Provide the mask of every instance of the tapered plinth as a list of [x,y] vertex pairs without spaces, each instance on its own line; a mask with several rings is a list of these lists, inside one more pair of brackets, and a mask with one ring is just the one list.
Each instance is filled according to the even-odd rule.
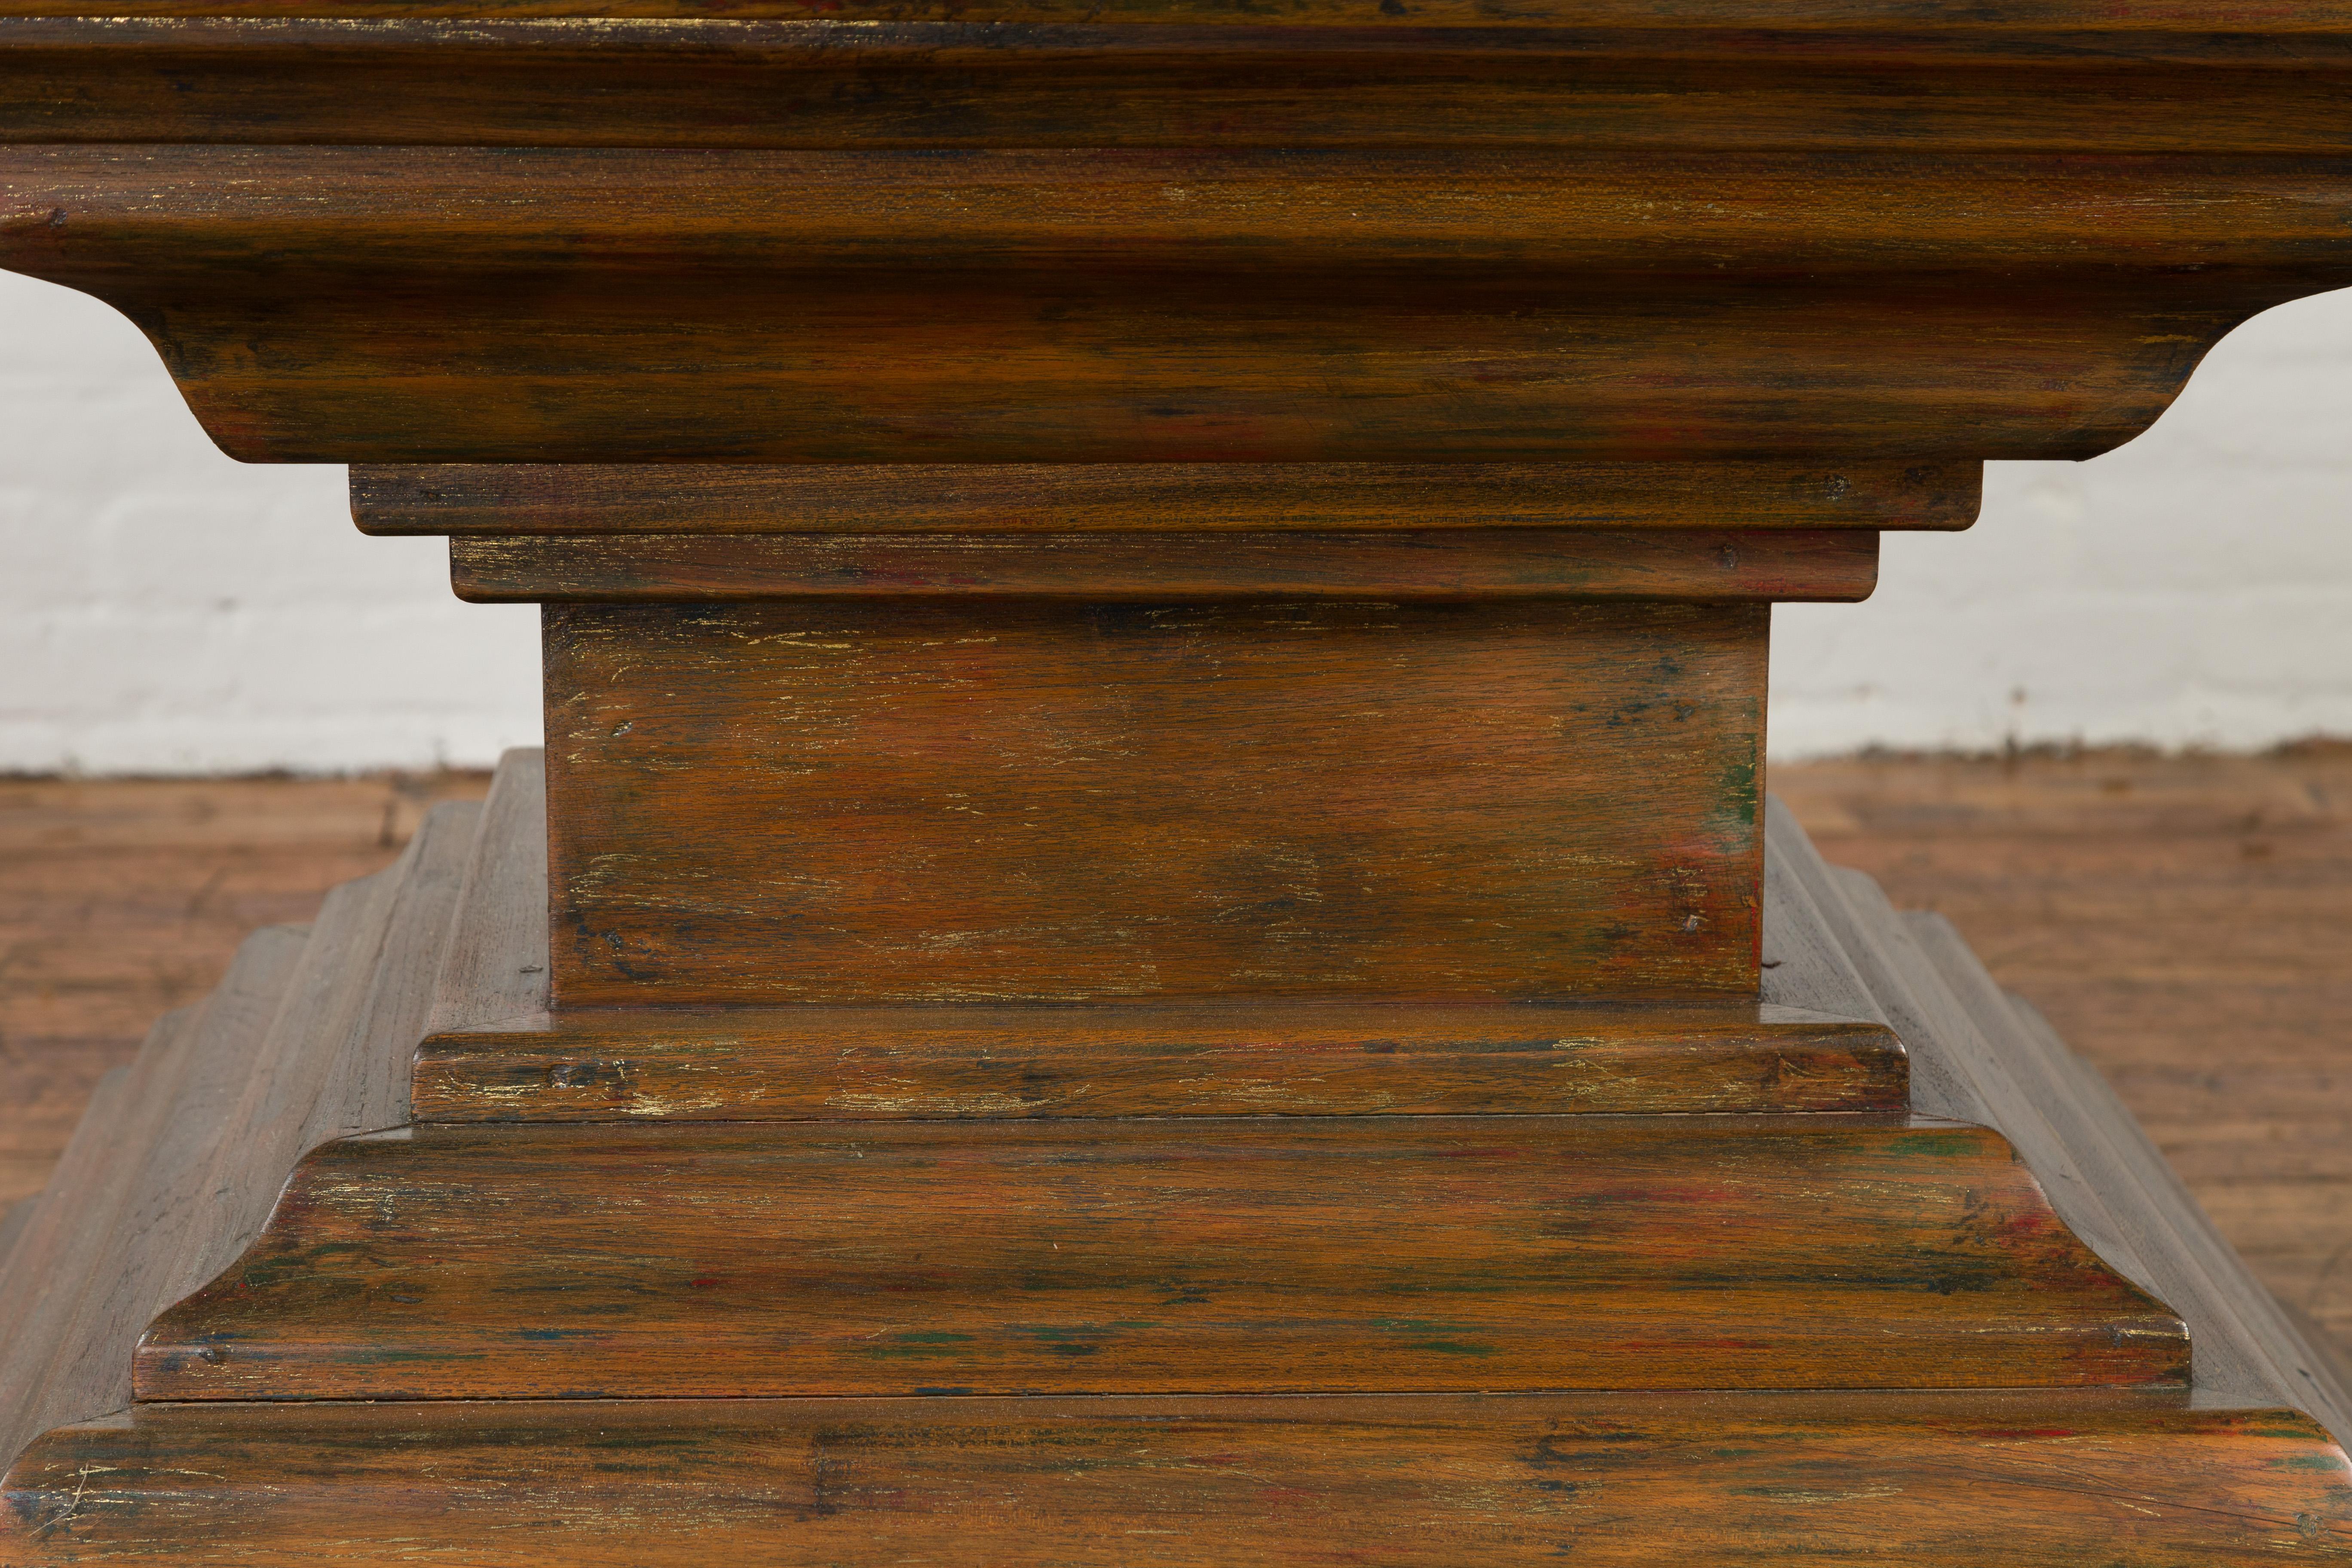
[[331,1145],[303,1163],[262,1241],[220,1279],[149,1328],[134,1376],[140,1398],[389,1398],[1083,1393],[2178,1384],[2187,1381],[2188,1335],[2179,1321],[2069,1237],[2005,1142],[1984,1130],[1941,1122],[1754,1117],[1036,1120],[1015,1122],[421,1128]]
[[[1736,1564],[1836,1552],[1927,1563],[2352,1560],[2352,1475],[2329,1430],[2352,1406],[2088,1072],[2000,996],[1939,929],[1898,919],[1776,824],[1764,913],[1769,1005],[1740,1032],[1728,1016],[1505,1006],[1480,1021],[1488,1047],[1576,1079],[1702,1038],[1709,1060],[1769,1054],[1787,1080],[1895,1047],[1900,1108],[1693,1115],[1194,1114],[1174,1101],[1137,1121],[1054,1098],[930,1115],[743,1090],[845,1054],[887,1078],[893,1047],[870,1013],[723,1039],[708,1014],[671,1017],[669,1048],[725,1055],[726,1115],[698,1123],[573,1085],[691,1082],[692,1056],[634,1077],[650,1023],[549,1032],[535,766],[508,767],[486,815],[444,811],[395,872],[333,902],[317,932],[259,945],[193,1025],[274,1014],[262,1054],[201,1047],[173,1082],[231,1104],[278,1051],[340,1038],[336,1062],[285,1115],[320,1131],[406,1121],[404,1040],[438,1027],[413,1072],[467,1118],[325,1143],[243,1124],[156,1150],[83,1247],[70,1163],[0,1280],[21,1301],[59,1283],[92,1300],[143,1288],[156,1321],[66,1316],[9,1348],[38,1390],[13,1435],[5,1562],[180,1562],[410,1561],[418,1551],[497,1563],[688,1563],[718,1549],[758,1563],[889,1562],[933,1552],[1016,1563],[1322,1561],[1365,1553],[1401,1563],[1654,1562],[1661,1536],[1625,1519],[1672,1516],[1677,1561]],[[1101,1064],[1151,1055],[1080,1008],[1053,1035],[1034,1008],[909,1057],[1003,1071],[1084,1045]],[[1267,1008],[1246,1046],[1198,1024],[1184,1077],[1251,1085],[1307,1011]],[[1402,1058],[1360,1007],[1337,1009],[1310,1055],[1357,1091]],[[202,1170],[226,1195],[171,1235],[135,1226]],[[150,1052],[131,1105],[168,1077]]]

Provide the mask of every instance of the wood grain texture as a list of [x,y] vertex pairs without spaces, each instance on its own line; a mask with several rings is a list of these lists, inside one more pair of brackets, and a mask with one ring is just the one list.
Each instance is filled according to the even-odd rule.
[[2147,1262],[2117,1224],[2102,1186],[2086,1178],[2079,1163],[2085,1151],[2071,1142],[2053,1118],[2051,1084],[2041,1064],[2017,1061],[1985,1037],[1980,1025],[1870,879],[1822,864],[1803,841],[1801,830],[1783,810],[1768,808],[1768,835],[1784,838],[1781,858],[1807,889],[1814,909],[1869,985],[1875,1005],[1906,1041],[1922,1041],[1918,1076],[1913,1090],[1914,1110],[2000,1126],[2031,1154],[2048,1191],[2068,1224],[2126,1274],[2146,1282]]
[[[336,890],[314,927],[268,927],[247,941],[221,984],[200,1006],[172,1014],[83,1127],[0,1266],[0,1449],[12,1454],[43,1427],[87,1419],[129,1404],[132,1350],[149,1318],[217,1274],[257,1234],[295,1161],[323,1138],[405,1120],[410,1057],[430,1006],[453,1018],[475,1018],[530,933],[509,918],[518,860],[529,875],[525,896],[544,909],[544,876],[529,851],[541,837],[535,754],[512,758],[496,799],[501,844],[474,851],[478,806],[450,803],[427,812],[408,850],[391,869]],[[458,921],[459,870],[469,862],[488,874],[467,882],[465,892],[497,908]],[[442,962],[454,927],[489,945],[465,963]]]
[[[356,9],[270,28],[0,27],[0,263],[98,294],[147,331],[213,435],[240,458],[404,463],[1573,465],[1905,474],[2000,458],[2088,456],[2145,428],[2216,336],[2256,309],[2350,280],[2352,20],[2331,0],[2290,24],[2162,0],[2123,23],[2083,0],[1996,0],[1955,29],[1857,0],[1801,11],[1666,0],[1489,21],[1472,0],[1433,0],[1402,46],[1350,0],[1198,21],[1223,0],[1123,0],[1078,35],[981,31],[1068,19],[1027,0],[972,33],[822,27],[692,37],[604,26],[343,31]],[[1773,533],[1768,570],[1681,557],[1671,531],[1569,537],[1463,527],[1435,534],[1037,530],[992,541],[800,531],[460,540],[457,575],[489,595],[552,593],[549,626],[550,1004],[693,1009],[1281,999],[1753,1003],[1760,970],[1762,608],[1721,597],[1858,587],[1864,531]],[[1807,985],[1867,989],[1855,1038],[1936,1037],[1914,1096],[1985,1111],[2011,1131],[1887,1114],[1204,1116],[423,1125],[313,1148],[236,1265],[154,1321],[132,1363],[142,1401],[545,1400],[589,1415],[604,1396],[1360,1393],[2018,1388],[2291,1393],[2294,1342],[2190,1235],[2133,1222],[2157,1192],[2091,1096],[1929,927],[1902,922],[1865,880],[1799,868],[1828,941],[1799,945]],[[532,999],[527,861],[482,844],[467,807],[435,816],[397,870],[331,904],[295,961],[249,1086],[204,1162],[230,1179],[172,1268],[218,1252],[288,1152],[409,1113],[395,1053],[431,1025]],[[2312,1423],[2266,1407],[2221,1446],[2294,1473],[2202,1534],[2273,1556],[2343,1547],[2346,1464]],[[89,1278],[40,1297],[39,1384],[79,1384],[124,1314]],[[123,1089],[132,1137],[149,1142],[194,1073],[195,1033],[169,1031]],[[2164,1245],[2190,1258],[2169,1276],[2231,1342],[2200,1375],[2183,1321],[2148,1291]],[[94,1471],[20,1493],[26,1531],[70,1541]],[[143,1165],[90,1187],[110,1234],[152,1211]],[[1493,1093],[1493,1052],[1435,1073],[1439,1094]],[[2117,1531],[2065,1510],[2053,1537],[2115,1555]],[[1528,31],[1650,24],[1667,47]],[[571,1506],[645,1520],[610,1479]],[[1489,1473],[1475,1488],[1487,1523],[1524,1515]],[[1628,583],[1688,604],[1576,604]],[[1622,508],[1666,517],[1687,472]],[[1659,1472],[1619,1424],[1599,1448]],[[2136,1436],[2197,1413],[2139,1404]],[[1361,1451],[1318,1436],[1316,1466]]]
[[[1456,275],[1582,293],[1637,290],[1666,306],[1711,304],[1728,284],[1760,303],[1802,275],[1836,280],[1857,307],[1871,279],[2005,268],[2000,287],[1974,279],[1979,309],[2032,305],[2023,283],[2099,286],[2084,273],[2115,268],[2188,302],[2226,295],[2229,277],[2165,287],[2155,279],[2185,264],[2325,274],[2338,269],[2346,158],[2000,155],[1959,159],[1716,149],[1691,154],[1619,148],[1565,151],[1076,149],[893,152],[200,146],[166,144],[11,146],[0,165],[23,183],[5,237],[25,258],[98,280],[149,270],[209,275],[223,266],[391,270],[426,260],[488,280],[520,270],[539,288],[604,274],[634,292],[692,268],[699,290],[734,287],[741,275],[999,279],[1008,270],[1104,269],[1103,286],[1200,274],[1353,291],[1391,268],[1415,271],[1423,284]],[[940,348],[953,342],[952,301],[942,298],[919,323]],[[1822,378],[1845,374],[1857,342],[1808,368]],[[793,313],[810,321],[824,300],[801,299]],[[58,208],[41,208],[42,181],[58,191]]]
[[1827,468],[1765,462],[1700,464],[1295,464],[1236,463],[936,465],[578,464],[362,465],[352,468],[352,515],[363,533],[495,535],[837,533],[986,534],[1484,530],[1502,528],[1687,529],[1701,521],[1736,528],[1966,528],[1980,506],[1980,463],[1891,465],[1864,461]]
[[453,870],[471,836],[477,806],[451,804],[430,812],[398,865],[331,896],[316,927],[269,928],[248,940],[221,986],[198,1007],[169,1015],[121,1083],[119,1110],[87,1120],[1,1274],[0,1447],[13,1452],[44,1426],[96,1416],[129,1403],[131,1352],[149,1318],[216,1274],[258,1231],[293,1161],[323,1137],[404,1121],[409,1048],[420,1031],[456,885]]
[[135,1069],[131,1089],[137,1107],[121,1126],[110,1163],[116,1192],[110,1205],[78,1219],[67,1255],[56,1260],[51,1286],[70,1280],[79,1291],[71,1316],[38,1365],[11,1353],[0,1380],[32,1394],[7,1410],[8,1429],[0,1430],[0,1450],[13,1450],[42,1427],[121,1408],[131,1403],[129,1352],[149,1320],[206,1276],[188,1268],[188,1238],[217,1228],[221,1196],[200,1179],[208,1140],[217,1135],[219,1116],[238,1092],[309,936],[301,928],[275,928],[249,938],[222,984],[194,1016],[173,1060],[147,1078]]
[[1861,531],[1618,532],[1517,529],[1411,533],[1028,534],[1007,536],[804,535],[453,538],[452,579],[459,597],[476,602],[725,603],[790,597],[1049,597],[1100,603],[1226,599],[1249,596],[1388,601],[1534,599],[1703,603],[1863,599],[1876,586],[1877,535]]
[[2179,1321],[2073,1239],[2000,1137],[1979,1128],[1840,1117],[1416,1118],[422,1128],[326,1145],[298,1169],[263,1240],[220,1279],[158,1318],[141,1344],[134,1380],[142,1400],[1084,1392],[1429,1391],[1574,1388],[2073,1385],[2185,1382],[2189,1349]]
[[[2084,37],[2102,38],[2126,51],[2166,48],[2195,55],[2234,47],[2256,58],[2304,47],[2322,49],[2352,28],[2352,6],[2344,0],[2306,0],[2290,9],[2263,0],[2145,0],[2124,12],[2096,0],[1990,0],[1959,12],[1924,9],[1913,0],[1541,0],[1500,16],[1466,0],[1438,0],[1401,15],[1379,10],[1375,0],[1288,0],[1277,11],[1244,10],[1226,0],[1128,0],[1072,11],[1045,0],[1013,0],[947,9],[847,0],[825,19],[884,23],[948,15],[975,23],[1097,19],[1156,23],[1197,18],[1225,30],[1247,30],[1273,17],[1306,25],[1358,24],[1411,37],[1423,26],[1466,23],[1495,27],[1637,28],[1660,33],[1668,44],[1688,35],[1717,35],[1717,48],[1744,51],[1779,42],[1801,48],[1824,30],[1869,29],[1911,47],[1932,50],[1937,44],[2077,47]],[[515,18],[807,17],[794,0],[150,0],[140,14],[149,17],[444,18],[465,20]],[[0,16],[82,17],[89,8],[76,0],[0,0]]]
[[2201,1209],[2094,1070],[2047,1032],[2047,1024],[2001,993],[1981,963],[1942,917],[1914,912],[1904,922],[1978,1020],[1979,1030],[2005,1058],[2014,1077],[2032,1082],[2042,1095],[2046,1114],[2076,1155],[2085,1178],[2105,1193],[2125,1245],[2152,1262],[2136,1275],[2168,1301],[2195,1295],[2207,1314],[2235,1316],[2241,1331],[2222,1338],[2217,1352],[2242,1344],[2250,1361],[2270,1374],[2261,1386],[2313,1413],[2333,1430],[2352,1431],[2352,1382],[2323,1340],[2286,1313],[2220,1237]]
[[[338,888],[327,899],[262,1049],[268,1065],[248,1081],[228,1121],[241,1137],[258,1141],[282,1163],[329,1137],[401,1125],[407,1120],[408,1075],[399,1065],[409,1043],[424,1033],[449,919],[480,807],[473,803],[446,803],[432,809],[394,868]],[[237,1167],[253,1153],[227,1139],[216,1146],[217,1157]],[[244,1225],[257,1224],[263,1214],[247,1210]]]
[[[0,1435],[12,1455],[35,1435],[61,1417],[44,1398],[46,1371],[68,1344],[74,1324],[69,1307],[84,1283],[83,1255],[77,1254],[76,1239],[106,1214],[110,1178],[120,1167],[120,1142],[137,1108],[129,1090],[136,1062],[104,1074],[47,1188],[39,1194],[11,1247],[5,1275],[0,1275],[0,1370],[11,1373],[0,1410]],[[184,1011],[166,1016],[175,1029],[187,1022]],[[161,1022],[142,1049],[164,1037]],[[103,1406],[83,1411],[80,1417],[105,1413]]]
[[2145,1261],[2116,1224],[2104,1192],[2083,1170],[2083,1156],[2095,1152],[2069,1138],[2057,1107],[2057,1074],[2046,1065],[1996,1047],[1935,959],[1874,881],[1846,868],[1832,868],[1829,874],[1862,921],[1873,929],[1890,964],[1920,1015],[1930,1019],[1954,1075],[1968,1081],[1989,1123],[2014,1129],[2019,1144],[2034,1148],[2042,1163],[2047,1189],[2065,1194],[2079,1233],[2092,1237],[2132,1276],[2145,1278]]
[[[2055,1390],[1958,1396],[1916,1390],[1830,1397],[1600,1394],[1528,1400],[1346,1400],[974,1401],[436,1405],[141,1406],[131,1418],[52,1433],[18,1467],[0,1523],[12,1562],[314,1561],[323,1542],[352,1563],[401,1560],[425,1546],[514,1563],[700,1562],[719,1540],[746,1561],[856,1561],[854,1551],[921,1552],[925,1542],[996,1542],[1028,1561],[1038,1540],[1099,1542],[1119,1562],[1146,1548],[1229,1561],[1228,1542],[1315,1560],[1342,1514],[1386,1549],[1435,1538],[1443,1562],[1515,1561],[1563,1544],[1654,1562],[1658,1536],[1626,1519],[1675,1518],[1677,1561],[1811,1561],[1829,1543],[1903,1562],[2097,1561],[2179,1564],[2338,1553],[2347,1491],[2340,1452],[2303,1415],[2217,1412]],[[1479,1472],[1449,1432],[1490,1434],[1515,1454],[1559,1455],[1545,1439],[1576,1432],[1588,1461],[1561,1510],[1557,1468],[1534,1490],[1550,1510],[1511,1511],[1500,1472]],[[2231,1397],[2220,1384],[2247,1324],[2203,1297],[2189,1314],[2199,1402]],[[1787,976],[1791,842],[1774,840],[1769,978]],[[787,1507],[763,1479],[778,1458],[835,1512]],[[813,1533],[869,1500],[883,1511],[853,1548]],[[2084,1164],[2109,1204],[2177,1202]],[[1307,1536],[1284,1535],[1302,1494],[1329,1501]],[[1237,1472],[1255,1487],[1263,1514],[1213,1488]],[[1006,1510],[1053,1527],[974,1534]],[[1197,1464],[1154,1435],[1162,1428],[1204,1438]],[[1234,1422],[1274,1434],[1246,1454],[1234,1447]],[[387,1236],[379,1228],[354,1258],[374,1268]],[[1428,1491],[1429,1478],[1472,1478],[1470,1490]],[[507,809],[503,832],[527,828],[528,810]],[[1076,1418],[1113,1423],[1074,1442]],[[1541,1407],[1540,1428],[1518,1425],[1516,1411]],[[1693,1531],[1692,1519],[1723,1521],[1714,1536]]]
[[793,6],[781,22],[695,13],[591,26],[559,18],[355,17],[349,8],[308,6],[266,22],[146,16],[0,20],[0,45],[14,67],[0,81],[0,139],[41,142],[172,141],[285,143],[720,146],[1542,145],[1778,146],[1831,148],[2311,153],[2345,151],[2344,94],[2352,60],[2342,28],[2288,29],[2275,13],[2250,28],[2149,27],[2110,9],[2065,30],[1986,27],[1972,16],[1883,16],[1824,34],[1782,11],[1729,32],[1661,12],[1634,24],[1599,9],[1481,11],[1471,26],[1427,4],[1393,16],[1365,5],[1357,17],[1296,5],[1142,16],[1116,6],[1060,13],[893,5],[885,18],[844,21]]
[[[544,753],[538,748],[514,748],[503,752],[476,828],[434,986],[426,1026],[430,1030],[462,1029],[544,1012],[549,995],[547,846]],[[384,1053],[395,1071],[401,1064],[396,1053]]]
[[716,1562],[875,1568],[917,1561],[1221,1568],[1233,1563],[1391,1563],[1451,1568],[1573,1562],[1654,1568],[1663,1539],[1693,1568],[1854,1562],[1955,1568],[2095,1561],[2109,1568],[2340,1563],[2352,1559],[2352,1492],[2342,1453],[2304,1416],[2284,1410],[2193,1411],[2146,1396],[2036,1392],[1816,1395],[1732,1394],[1380,1398],[1079,1399],[145,1406],[122,1420],[50,1434],[9,1474],[0,1549],[19,1568],[181,1563],[310,1568],[324,1558],[360,1568],[446,1559],[532,1568],[682,1568]]
[[1776,798],[1769,810],[1765,994],[1778,1000],[1895,1020],[1908,1048],[1915,1098],[2000,1127],[2015,1140],[2062,1217],[2108,1262],[2178,1310],[2190,1328],[2200,1398],[2219,1403],[2290,1404],[2313,1413],[2336,1433],[2352,1432],[2352,1388],[2246,1269],[2095,1071],[2073,1056],[2031,1009],[2003,996],[1948,925],[1930,917],[1897,915],[1867,877],[1827,867],[1792,815]]
[[0,1212],[0,1271],[5,1271],[9,1256],[18,1238],[27,1227],[40,1205],[39,1196],[36,1195],[11,1203],[5,1212]]
[[553,989],[556,1005],[1055,1001],[1238,994],[1355,995],[1754,994],[1759,841],[1755,810],[1766,610],[1761,606],[1301,604],[1171,606],[841,601],[818,605],[551,606],[546,613]]
[[[39,1412],[42,1423],[84,1418],[117,1405],[129,1393],[123,1372],[143,1321],[224,1268],[260,1231],[292,1163],[325,1137],[404,1121],[408,1051],[424,1021],[404,998],[440,950],[449,839],[478,807],[464,805],[433,812],[396,867],[336,890],[310,931],[266,933],[247,947],[247,968],[205,1003],[195,1037],[204,1047],[203,1073],[145,1088],[110,1156],[119,1185],[108,1206],[82,1216],[64,1278],[92,1306],[38,1368],[12,1367],[10,1417]],[[21,1259],[0,1282],[0,1293],[49,1279],[49,1266]],[[37,1426],[7,1434],[20,1444]]]
[[319,1096],[302,1125],[302,1146],[344,1132],[401,1125],[408,1120],[410,1075],[401,1059],[402,1047],[425,1033],[433,1005],[483,807],[472,803],[451,802],[436,806],[425,818],[399,866],[380,946],[341,956],[342,968],[367,976],[367,988],[356,1012],[310,1048],[334,1050],[339,1057],[318,1081]]
[[2352,1075],[2344,1072],[2344,1020],[2352,1017],[2352,973],[2342,963],[2343,932],[2352,927],[2352,744],[2313,742],[2259,757],[2160,756],[2119,748],[1980,759],[1875,759],[1780,770],[1775,782],[1833,860],[1869,870],[1901,907],[1935,909],[1951,918],[2003,986],[2029,997],[2073,1047],[2094,1063],[2260,1279],[2352,1346]]
[[1801,466],[2091,456],[2155,419],[2211,341],[2257,310],[2352,280],[2340,239],[2352,193],[2343,159],[1707,152],[1025,150],[899,152],[142,146],[0,148],[0,263],[107,299],[149,332],[215,441],[246,460],[388,462],[1570,462],[1792,460]]
[[1289,1003],[1263,1001],[1113,1006],[581,1010],[429,1037],[417,1052],[414,1110],[418,1121],[825,1120],[834,1118],[1575,1112],[1587,1113],[1899,1111],[1907,1106],[1904,1050],[1885,1026],[1775,1007]]

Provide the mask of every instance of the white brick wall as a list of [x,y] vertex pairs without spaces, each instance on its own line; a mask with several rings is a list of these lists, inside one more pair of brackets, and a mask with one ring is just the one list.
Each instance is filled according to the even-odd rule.
[[145,339],[122,318],[86,295],[0,273],[0,770],[173,773],[284,769],[320,771],[490,762],[503,746],[537,740],[535,612],[529,606],[463,606],[451,596],[441,540],[365,540],[351,524],[341,468],[244,466],[226,458],[205,437]]
[[2015,742],[2091,741],[2251,749],[2315,733],[2352,736],[2352,290],[2295,301],[2249,321],[2217,346],[2166,415],[2143,437],[2091,462],[1989,464],[1983,518],[1964,534],[1886,536],[1879,593],[1863,606],[1791,605],[1776,609],[1772,751],[1784,756],[1832,753],[1867,745],[1983,750]]
[[[0,273],[0,771],[189,772],[478,764],[537,736],[534,621],[528,607],[461,606],[449,595],[440,542],[363,540],[349,525],[340,468],[241,467],[209,446],[140,334],[102,305],[50,286]],[[2352,291],[2282,308],[2242,329],[2213,353],[2173,411],[2141,441],[2092,463],[1994,465],[1984,521],[1967,534],[1889,537],[1880,594],[1864,606],[1790,606],[1778,611],[1772,730],[1776,755],[1824,754],[1871,745],[1976,748],[2074,739],[2253,747],[2316,731],[2352,735]]]

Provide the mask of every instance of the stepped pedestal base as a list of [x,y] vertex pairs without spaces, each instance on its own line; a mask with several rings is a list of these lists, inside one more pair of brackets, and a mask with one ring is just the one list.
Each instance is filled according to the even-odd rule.
[[1759,1005],[1320,1006],[550,1012],[536,759],[518,756],[485,807],[444,808],[393,871],[338,892],[311,931],[263,932],[205,1006],[171,1019],[100,1102],[0,1271],[8,1477],[0,1563],[2188,1563],[2352,1562],[2351,1404],[2338,1374],[2243,1270],[2106,1090],[1933,919],[1895,915],[1864,879],[1824,867],[1785,816],[1768,832],[1764,995]]
[[163,1405],[53,1435],[17,1467],[10,1563],[316,1564],[448,1563],[623,1568],[712,1563],[867,1565],[957,1563],[1221,1565],[1285,1563],[1715,1565],[1862,1561],[1894,1564],[2168,1565],[2343,1561],[2347,1544],[2342,1456],[2314,1421],[2288,1411],[2190,1411],[2176,1401],[2109,1394],[1576,1394],[1452,1397],[964,1399]]
[[1761,5],[955,7],[383,1],[331,26],[232,0],[188,18],[25,16],[3,37],[1,264],[101,296],[149,331],[213,437],[242,458],[350,462],[363,531],[447,534],[461,595],[542,604],[550,769],[518,761],[481,813],[439,816],[399,868],[332,899],[315,930],[268,934],[114,1086],[0,1265],[0,1568],[95,1563],[599,1564],[1805,1563],[2184,1564],[2352,1562],[2351,1401],[2096,1080],[1938,924],[1828,868],[1760,796],[1770,604],[1865,596],[1882,530],[1965,526],[1983,458],[2086,458],[2145,430],[2219,335],[2260,308],[2347,283],[2343,5]]

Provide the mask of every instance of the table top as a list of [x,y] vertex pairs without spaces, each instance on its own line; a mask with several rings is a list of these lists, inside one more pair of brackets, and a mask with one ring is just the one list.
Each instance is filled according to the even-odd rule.
[[2114,5],[2071,0],[1926,7],[1905,0],[1109,0],[1104,5],[646,4],[152,3],[95,17],[45,0],[0,0],[0,264],[105,298],[149,332],[215,438],[240,458],[383,463],[694,462],[789,464],[1730,465],[1740,494],[1818,489],[1859,465],[1925,473],[1913,525],[1948,526],[1948,469],[1984,458],[2087,458],[2145,429],[2221,333],[2266,306],[2352,281],[2352,3]]

